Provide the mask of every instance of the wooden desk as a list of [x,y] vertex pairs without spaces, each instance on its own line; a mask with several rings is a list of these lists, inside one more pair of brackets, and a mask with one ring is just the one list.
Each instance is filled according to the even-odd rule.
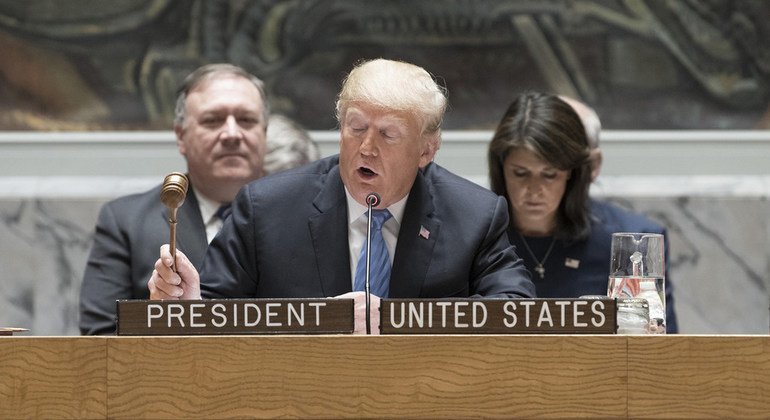
[[767,417],[770,413],[770,336],[517,336],[377,336],[91,337],[10,337],[0,339],[0,418],[143,418],[282,417],[424,417],[588,417],[592,418],[659,417]]

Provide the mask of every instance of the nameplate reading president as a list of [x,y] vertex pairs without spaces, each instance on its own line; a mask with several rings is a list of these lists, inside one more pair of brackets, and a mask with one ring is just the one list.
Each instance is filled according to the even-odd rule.
[[351,334],[353,330],[353,299],[334,299],[314,298],[312,299],[222,299],[163,301],[141,300],[117,300],[117,312],[118,316],[117,335],[185,335],[256,334]]

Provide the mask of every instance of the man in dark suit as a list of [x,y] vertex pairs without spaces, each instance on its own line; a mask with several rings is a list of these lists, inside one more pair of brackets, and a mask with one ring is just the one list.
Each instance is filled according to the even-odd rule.
[[[214,64],[201,67],[186,78],[178,94],[174,127],[179,151],[187,161],[190,186],[185,202],[177,212],[178,225],[177,243],[195,267],[200,267],[208,244],[221,226],[222,220],[217,211],[222,205],[230,203],[243,185],[262,176],[265,151],[268,113],[262,81],[240,68],[227,64]],[[97,222],[94,240],[81,287],[80,312],[80,328],[82,334],[109,334],[115,331],[116,299],[148,299],[147,278],[151,275],[159,247],[169,240],[168,210],[160,203],[160,185],[144,193],[121,197],[103,206]]]
[[[341,130],[340,155],[248,184],[235,199],[232,214],[208,250],[200,277],[182,252],[177,253],[177,273],[171,270],[172,261],[168,246],[164,246],[148,284],[152,299],[216,297],[353,297],[356,302],[356,332],[362,331],[363,304],[359,265],[366,242],[367,196],[375,191],[381,198],[376,208],[385,214],[380,236],[388,252],[380,254],[391,276],[385,276],[379,297],[534,297],[534,288],[527,271],[507,240],[508,209],[504,199],[451,173],[431,162],[440,144],[440,127],[447,101],[443,91],[424,69],[407,63],[378,59],[359,64],[347,77],[337,100],[337,115]],[[376,310],[379,300],[375,295],[371,309]]]

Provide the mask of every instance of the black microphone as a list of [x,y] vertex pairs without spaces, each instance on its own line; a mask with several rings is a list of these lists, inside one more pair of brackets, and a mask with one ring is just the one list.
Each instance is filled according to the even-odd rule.
[[371,335],[370,302],[371,297],[370,286],[370,267],[371,245],[372,208],[380,204],[381,198],[376,192],[370,192],[366,197],[366,201],[368,209],[367,236],[366,244],[367,244],[366,250],[365,285],[366,334]]
[[366,202],[369,207],[369,211],[373,207],[374,207],[378,206],[381,200],[380,195],[375,192],[371,192],[367,195],[366,200]]

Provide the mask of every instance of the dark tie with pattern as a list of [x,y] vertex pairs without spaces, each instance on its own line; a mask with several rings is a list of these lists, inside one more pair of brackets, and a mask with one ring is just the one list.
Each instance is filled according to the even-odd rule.
[[231,211],[231,203],[227,203],[220,206],[215,213],[215,216],[219,218],[219,219],[223,221],[230,215]]
[[[389,289],[389,280],[391,271],[390,260],[388,250],[382,234],[382,228],[384,224],[391,216],[389,210],[373,210],[372,218],[371,237],[371,244],[370,265],[371,269],[370,278],[370,292],[375,295],[384,298],[388,297]],[[358,261],[355,277],[354,291],[365,291],[366,261],[366,257],[367,239],[365,239]]]

